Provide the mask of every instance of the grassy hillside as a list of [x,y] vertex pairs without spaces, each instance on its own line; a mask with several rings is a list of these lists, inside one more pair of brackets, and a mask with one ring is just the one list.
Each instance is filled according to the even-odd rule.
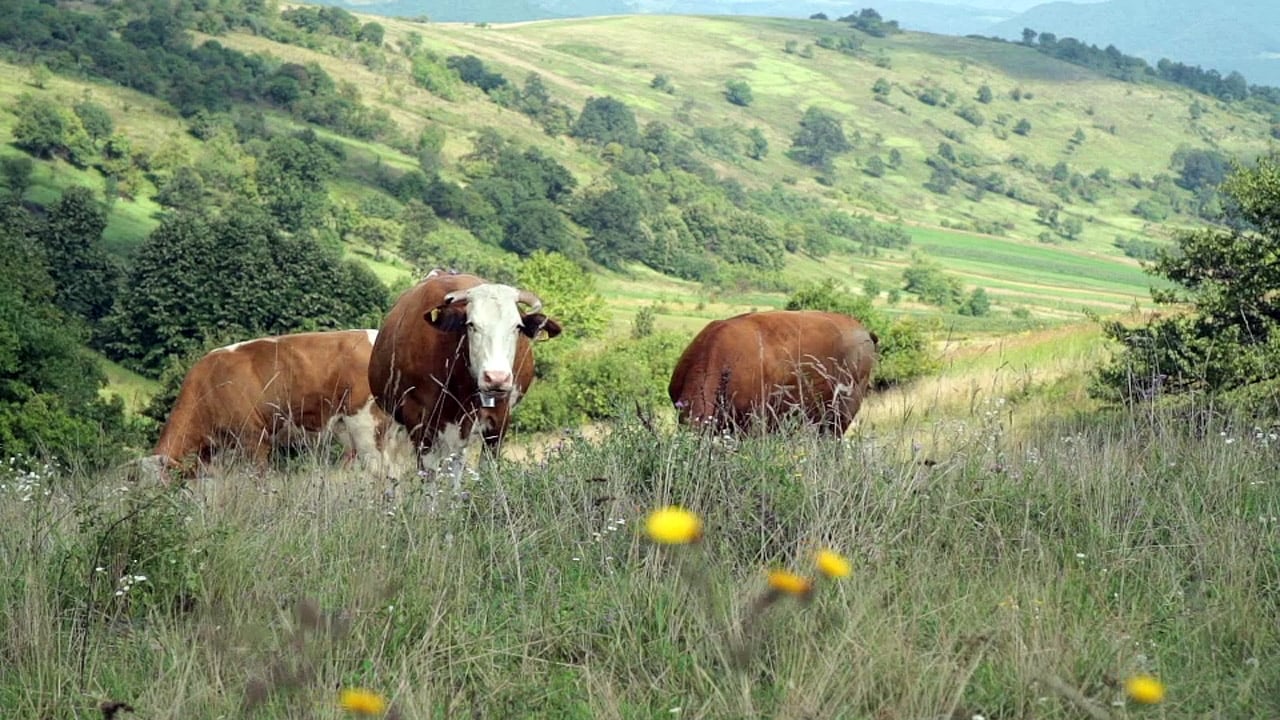
[[[519,146],[535,147],[573,172],[581,191],[600,184],[614,161],[609,151],[563,135],[549,136],[534,120],[456,79],[449,93],[427,91],[413,79],[408,48],[420,45],[439,59],[472,54],[516,85],[537,72],[554,98],[577,112],[590,97],[613,96],[633,108],[640,123],[663,122],[693,144],[700,159],[748,192],[780,188],[838,209],[906,226],[910,247],[857,253],[842,245],[832,255],[787,254],[781,276],[787,286],[832,277],[856,292],[868,283],[880,286],[875,302],[891,315],[937,318],[942,339],[1015,332],[1148,305],[1150,278],[1114,244],[1118,238],[1166,242],[1173,230],[1204,223],[1193,214],[1196,198],[1176,184],[1175,150],[1210,150],[1245,161],[1267,147],[1271,120],[1241,104],[1225,104],[1174,86],[1122,83],[1014,44],[913,33],[874,39],[835,22],[763,18],[620,16],[479,27],[378,18],[386,37],[378,48],[316,34],[290,45],[240,30],[193,37],[280,62],[314,63],[373,107],[387,111],[403,140],[431,127],[444,129],[441,176],[466,182],[478,133],[491,128]],[[10,106],[23,91],[53,97],[65,105],[86,96],[106,108],[138,155],[198,167],[226,162],[225,148],[195,138],[175,109],[149,96],[104,83],[55,75],[36,87],[28,68],[5,63],[0,84],[0,105]],[[658,328],[691,333],[709,320],[753,308],[779,307],[786,294],[744,284],[715,287],[668,277],[631,262],[623,272],[596,268],[615,332],[625,332],[640,307],[655,306]],[[327,192],[334,203],[355,206],[368,198],[390,199],[377,178],[414,169],[419,163],[405,148],[316,128],[318,136],[343,148],[344,160]],[[891,292],[916,257],[934,260],[969,289],[982,286],[994,302],[989,317],[963,317]],[[819,172],[786,156],[802,116],[812,106],[835,113],[853,149]],[[160,219],[154,187],[145,181],[135,194],[112,201],[105,242],[124,258]],[[29,201],[44,202],[71,183],[103,188],[101,175],[57,160],[38,163]],[[404,285],[416,271],[392,246],[380,249],[349,241],[343,252],[366,262],[386,284]],[[748,82],[754,99],[744,107],[725,100],[726,82]],[[743,150],[751,129],[768,140],[768,154],[754,161]],[[268,128],[299,128],[298,119],[261,107]],[[939,164],[962,179],[947,189],[927,189]],[[1133,209],[1155,199],[1166,219],[1143,219]],[[12,133],[14,114],[0,112],[0,133]],[[651,86],[657,75],[668,79],[670,93]],[[5,143],[0,154],[21,152]]]
[[[753,188],[781,182],[840,206],[929,228],[927,253],[946,246],[948,259],[965,247],[974,247],[970,263],[955,268],[1020,302],[1042,306],[1048,314],[1080,311],[1075,299],[1030,288],[1020,296],[1009,285],[1025,284],[1023,257],[1062,258],[1055,268],[1036,267],[1064,286],[1112,293],[1083,303],[1103,312],[1145,298],[1148,281],[1112,243],[1117,236],[1164,239],[1171,228],[1200,221],[1176,214],[1168,223],[1150,223],[1130,211],[1148,192],[1123,182],[1134,173],[1145,179],[1171,173],[1170,156],[1178,147],[1211,148],[1246,159],[1267,146],[1268,119],[1243,108],[1214,103],[1181,88],[1119,83],[1015,45],[913,33],[882,39],[870,38],[857,58],[818,48],[811,59],[782,51],[788,39],[806,45],[824,34],[851,34],[838,24],[815,21],[718,17],[670,18],[629,16],[480,27],[385,20],[389,45],[419,32],[425,45],[443,55],[474,54],[513,81],[537,71],[558,98],[577,108],[590,96],[613,95],[635,108],[641,121],[660,120],[685,128],[761,128],[772,148],[762,163],[741,158],[712,160],[719,171]],[[445,154],[454,160],[470,150],[468,139],[482,127],[494,127],[520,141],[539,144],[585,179],[601,171],[601,161],[564,138],[547,138],[527,117],[500,107],[473,91],[450,103],[412,85],[395,62],[382,74],[352,65],[350,59],[234,33],[219,40],[245,50],[276,53],[293,61],[316,61],[336,76],[355,82],[411,128],[430,120],[451,130]],[[1047,227],[1036,220],[1038,206],[988,192],[977,202],[958,189],[943,197],[924,188],[930,172],[924,161],[943,141],[972,156],[975,171],[1001,173],[1038,202],[1062,204],[1061,215],[1082,220],[1080,239],[1046,247],[1035,240]],[[837,182],[829,188],[784,155],[803,109],[813,104],[839,112],[848,135],[862,138],[859,148],[837,162]],[[1114,186],[1094,203],[1056,198],[1033,170],[1061,163],[1084,176],[1107,167]],[[993,89],[995,99],[979,108],[988,121],[978,128],[953,114],[954,107],[969,101],[983,84]],[[875,179],[860,170],[870,155],[886,156],[891,148],[903,154],[903,169]],[[750,83],[756,101],[744,109],[722,98],[725,82],[738,78]],[[931,107],[909,95],[927,84],[957,94],[952,108]],[[874,101],[871,85],[880,77],[893,84],[888,103]],[[668,75],[677,91],[670,95],[648,87],[656,74]],[[1029,120],[1033,130],[1025,137],[1007,131],[1017,118]],[[1197,100],[1211,109],[1194,121],[1187,110]],[[797,256],[788,262],[802,274],[811,267]],[[1001,115],[1008,115],[1001,140],[993,131]],[[1070,142],[1077,127],[1086,134],[1083,143]],[[1000,238],[971,231],[999,229]],[[1010,166],[1015,156],[1031,171]],[[1024,94],[1019,102],[1009,96],[1016,89]]]

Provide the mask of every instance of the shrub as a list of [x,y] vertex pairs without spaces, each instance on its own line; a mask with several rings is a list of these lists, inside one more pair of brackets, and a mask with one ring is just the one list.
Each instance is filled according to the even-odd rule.
[[873,308],[870,298],[852,294],[832,279],[821,281],[807,284],[795,290],[788,299],[785,307],[789,310],[819,310],[844,314],[858,319],[878,337],[877,348],[879,357],[872,381],[875,388],[882,388],[908,382],[936,370],[939,364],[931,349],[926,324],[911,319],[891,321]]

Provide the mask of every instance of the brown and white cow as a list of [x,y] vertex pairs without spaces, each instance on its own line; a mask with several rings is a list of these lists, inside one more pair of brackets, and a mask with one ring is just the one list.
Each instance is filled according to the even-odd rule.
[[870,376],[877,358],[877,338],[856,319],[842,314],[816,311],[769,311],[749,313],[709,323],[693,340],[677,362],[669,386],[669,396],[682,423],[724,431],[748,429],[752,427],[775,428],[783,417],[797,410],[827,434],[843,435],[854,419],[869,388]]
[[334,435],[347,449],[345,461],[359,458],[367,469],[395,475],[410,455],[407,437],[374,402],[368,383],[368,365],[377,330],[355,330],[301,333],[249,340],[213,350],[196,362],[186,375],[150,461],[166,468],[178,468],[184,478],[194,475],[196,468],[186,461],[193,456],[207,464],[219,450],[236,449],[244,452],[263,470],[273,449],[303,440]]
[[[409,436],[418,449],[421,469],[435,471],[448,460],[455,493],[460,487],[465,451],[473,434],[479,433],[491,451],[497,448],[509,424],[510,413],[533,382],[534,362],[532,339],[556,337],[562,331],[558,323],[539,312],[541,300],[530,291],[490,282],[473,275],[436,270],[400,296],[382,323],[369,365],[369,383],[380,406],[408,429]],[[527,314],[520,311],[520,303],[529,307]]]

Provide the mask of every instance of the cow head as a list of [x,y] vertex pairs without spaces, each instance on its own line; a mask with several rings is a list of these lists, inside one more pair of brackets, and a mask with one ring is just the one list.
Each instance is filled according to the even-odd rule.
[[[465,331],[469,353],[469,370],[480,392],[483,405],[492,407],[496,397],[507,397],[515,387],[514,363],[520,333],[532,339],[556,337],[562,330],[557,323],[540,312],[541,300],[531,292],[499,284],[482,284],[449,293],[441,305],[426,313],[425,319],[440,331],[454,333]],[[527,305],[530,309],[528,313],[521,314],[518,304]]]

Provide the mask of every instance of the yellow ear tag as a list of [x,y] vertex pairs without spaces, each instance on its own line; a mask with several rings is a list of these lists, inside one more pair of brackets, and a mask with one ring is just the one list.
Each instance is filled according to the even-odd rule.
[[539,342],[549,340],[549,333],[544,329],[540,329],[535,337],[535,341]]

